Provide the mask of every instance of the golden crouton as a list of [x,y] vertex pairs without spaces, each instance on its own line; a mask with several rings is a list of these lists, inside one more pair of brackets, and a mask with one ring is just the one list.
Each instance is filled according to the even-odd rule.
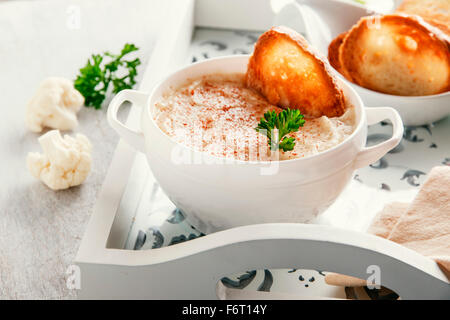
[[448,38],[441,32],[427,23],[421,17],[396,14],[392,15],[364,17],[348,32],[339,49],[339,60],[343,75],[353,82],[364,87],[384,93],[407,96],[416,96],[437,94],[450,90],[450,54]]
[[246,77],[247,86],[258,91],[271,103],[285,108],[298,109],[305,115],[311,117],[319,117],[323,115],[330,117],[341,116],[345,110],[344,96],[331,72],[330,66],[315,53],[301,35],[287,27],[275,27],[261,35],[255,46],[254,52],[249,61]]

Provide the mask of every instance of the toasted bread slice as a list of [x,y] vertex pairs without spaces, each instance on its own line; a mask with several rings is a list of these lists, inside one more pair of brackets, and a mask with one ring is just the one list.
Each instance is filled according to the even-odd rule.
[[437,94],[450,90],[450,55],[448,39],[444,34],[427,23],[421,17],[396,14],[392,15],[364,17],[349,31],[340,48],[339,60],[345,76],[351,81],[364,87],[384,93],[407,96],[417,96]]
[[331,72],[331,68],[326,61],[322,59],[311,49],[306,41],[300,34],[286,27],[275,27],[262,34],[255,45],[254,52],[249,61],[246,77],[247,86],[258,91],[271,103],[285,108],[300,109],[305,116],[312,117],[319,117],[323,115],[333,117],[342,115],[345,110],[345,103],[343,94]]
[[425,19],[429,23],[440,29],[450,35],[450,0],[404,0],[401,4],[397,9],[397,12],[409,14],[418,15]]
[[342,44],[348,32],[344,32],[337,36],[330,44],[328,48],[328,59],[332,67],[334,67],[338,72],[343,73],[341,69],[341,66],[339,58],[339,51]]

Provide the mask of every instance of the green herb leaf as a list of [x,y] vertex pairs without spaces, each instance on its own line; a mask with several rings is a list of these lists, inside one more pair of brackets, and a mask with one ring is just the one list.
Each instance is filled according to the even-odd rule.
[[[290,133],[298,131],[305,123],[304,117],[297,108],[292,110],[288,108],[288,109],[282,111],[278,114],[274,111],[269,111],[264,114],[264,118],[260,118],[260,122],[256,128],[256,131],[267,135],[268,139],[268,143],[272,151],[273,150],[278,150],[278,148],[284,151],[292,151],[295,145],[295,137],[285,137]],[[273,142],[272,139],[276,128],[278,131],[278,140]]]
[[124,57],[130,53],[139,49],[133,44],[126,43],[118,56],[105,51],[104,55],[98,54],[93,54],[84,67],[80,69],[78,76],[74,82],[74,87],[85,97],[85,106],[100,109],[102,103],[106,97],[110,83],[113,87],[112,92],[117,93],[124,89],[130,89],[136,84],[137,66],[141,64],[140,58],[136,58],[132,60],[125,60]]

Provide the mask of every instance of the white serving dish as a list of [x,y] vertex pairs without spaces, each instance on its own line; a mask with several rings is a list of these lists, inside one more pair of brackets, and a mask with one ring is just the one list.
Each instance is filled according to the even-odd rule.
[[427,96],[407,97],[385,94],[373,91],[352,83],[345,79],[339,74],[340,78],[350,84],[361,97],[367,107],[374,107],[380,105],[388,105],[393,107],[400,115],[405,126],[419,126],[433,123],[446,117],[450,114],[450,92],[434,95]]
[[[297,29],[297,31],[305,33],[308,39],[325,57],[328,56],[328,45],[335,37],[351,28],[361,17],[370,15],[376,12],[369,9],[358,3],[344,2],[336,0],[298,0],[297,2],[293,1],[280,10],[275,20],[277,24],[286,24]],[[413,126],[429,124],[437,121],[449,115],[450,113],[450,92],[426,96],[399,96],[382,93],[367,89],[346,80],[340,73],[335,70],[337,75],[344,81],[350,84],[361,97],[366,107],[374,107],[382,105],[388,105],[396,109],[402,118],[404,124],[408,126]],[[399,3],[399,1],[395,1],[391,13]],[[374,10],[378,8],[374,6]]]
[[[285,222],[306,223],[310,222],[333,203],[352,177],[355,170],[375,162],[396,146],[402,138],[403,127],[400,117],[394,109],[386,107],[365,109],[361,100],[353,89],[344,82],[339,83],[350,104],[354,106],[356,117],[355,129],[352,135],[335,147],[315,155],[299,159],[267,162],[225,160],[187,148],[175,142],[162,131],[154,121],[152,116],[154,105],[169,88],[176,88],[189,79],[208,74],[223,73],[246,73],[249,55],[241,55],[211,59],[188,66],[167,77],[148,94],[132,90],[125,90],[117,94],[110,104],[108,110],[108,122],[128,143],[146,154],[151,168],[157,180],[168,196],[196,228],[204,233],[209,233],[234,227],[259,223]],[[124,101],[129,101],[143,108],[141,116],[141,129],[137,131],[126,127],[117,120],[118,109]],[[367,132],[367,126],[388,119],[393,123],[393,137],[375,146],[365,147]],[[178,158],[191,159],[186,162]]]
[[[274,290],[267,292],[248,290],[227,289],[219,280],[224,277],[254,269],[291,268],[331,271],[363,278],[368,278],[367,267],[375,263],[382,271],[381,284],[392,289],[404,299],[450,299],[450,288],[443,273],[434,261],[384,239],[364,234],[362,226],[369,222],[373,210],[366,207],[365,202],[373,199],[370,204],[380,206],[388,200],[379,198],[380,191],[374,193],[369,189],[356,210],[354,203],[347,203],[342,197],[339,203],[346,202],[345,208],[338,210],[343,216],[333,215],[341,227],[348,228],[346,220],[357,221],[353,232],[329,226],[290,224],[268,224],[235,228],[168,247],[148,250],[131,250],[126,245],[127,239],[134,240],[132,232],[137,231],[136,220],[151,214],[154,209],[162,209],[160,205],[153,202],[153,187],[146,192],[144,186],[155,184],[144,155],[137,152],[121,139],[115,152],[82,240],[73,266],[67,271],[68,281],[75,279],[74,294],[83,299],[291,299],[339,298],[343,297],[318,290],[313,285],[304,290],[290,290],[274,276]],[[272,16],[259,16],[249,21],[255,5],[262,6],[268,4],[259,0],[197,0],[194,11],[194,0],[184,1],[182,5],[174,0],[168,0],[167,5],[170,13],[164,35],[156,44],[138,89],[149,92],[154,86],[170,69],[191,62],[188,50],[192,35],[193,26],[219,28],[228,27],[220,17],[223,10],[235,11],[246,8],[241,14],[234,15],[233,28],[264,30],[269,26]],[[137,128],[142,108],[132,105],[126,122],[127,126]],[[250,35],[240,30],[229,32],[241,34],[239,43],[234,47],[228,48],[229,55],[235,48],[243,48],[243,42],[249,41]],[[204,38],[194,53],[198,56],[204,55]],[[207,40],[216,39],[221,42],[221,32],[216,30]],[[391,200],[410,201],[410,197],[397,199],[398,193],[389,194]],[[288,282],[292,284],[298,274],[289,273]],[[445,135],[447,131],[442,129],[438,134]],[[394,177],[395,172],[383,172]],[[441,159],[435,153],[432,159]],[[364,170],[379,172],[366,167]],[[410,159],[416,159],[414,152]],[[218,50],[214,54],[224,54]]]

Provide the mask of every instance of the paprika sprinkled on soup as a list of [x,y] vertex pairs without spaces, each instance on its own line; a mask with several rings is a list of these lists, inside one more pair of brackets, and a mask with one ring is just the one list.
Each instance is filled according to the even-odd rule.
[[[177,88],[171,88],[163,93],[162,97],[155,105],[154,119],[160,129],[177,142],[191,148],[219,157],[230,158],[247,161],[265,161],[273,159],[268,146],[268,137],[254,130],[266,112],[274,110],[278,113],[284,110],[269,103],[257,92],[245,86],[244,74],[212,74],[193,79],[188,79],[185,84]],[[294,137],[296,142],[292,151],[279,151],[279,160],[284,160],[304,157],[324,151],[340,143],[353,132],[355,124],[354,107],[348,106],[346,111],[342,116],[334,118],[322,117],[313,119],[305,118],[305,123],[298,131],[288,134],[288,137]]]

